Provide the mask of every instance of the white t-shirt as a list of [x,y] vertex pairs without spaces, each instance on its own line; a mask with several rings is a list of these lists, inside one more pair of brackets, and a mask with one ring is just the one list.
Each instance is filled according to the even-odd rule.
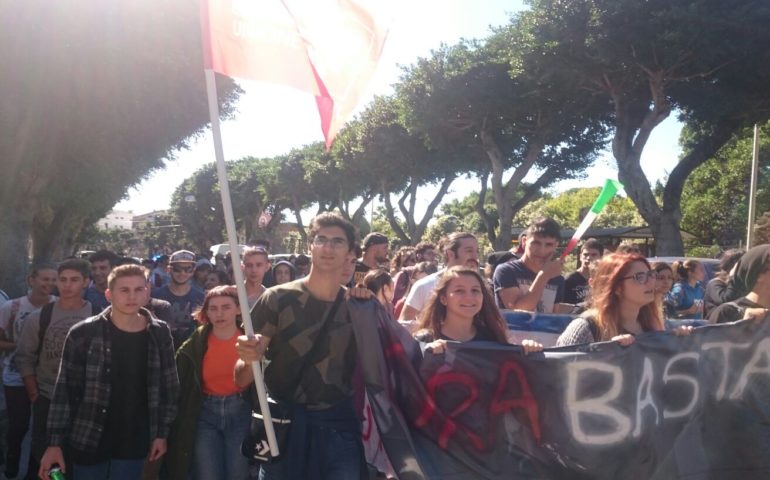
[[[23,324],[27,317],[34,313],[38,312],[41,308],[33,305],[26,296],[20,298],[18,311],[14,321],[13,332],[8,332],[11,314],[15,300],[11,300],[0,306],[0,327],[5,333],[6,338],[14,342],[18,342]],[[15,350],[5,356],[2,376],[4,385],[11,386],[23,386],[22,378],[14,364]],[[48,301],[52,302],[56,300],[56,296],[50,295]]]
[[[424,309],[434,289],[439,277],[443,273],[443,269],[437,272],[427,276],[417,281],[412,287],[405,301],[405,306],[409,306],[417,311],[417,316]],[[415,320],[413,319],[405,319],[408,320]]]

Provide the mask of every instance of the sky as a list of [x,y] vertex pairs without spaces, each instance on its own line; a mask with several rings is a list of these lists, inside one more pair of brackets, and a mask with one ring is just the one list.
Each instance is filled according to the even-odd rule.
[[[482,38],[488,35],[490,27],[507,24],[511,14],[525,7],[520,0],[391,0],[407,6],[397,11],[377,70],[369,86],[368,93],[359,106],[359,111],[376,95],[392,94],[392,85],[400,80],[401,66],[409,66],[419,57],[426,57],[443,43],[454,44],[462,38]],[[311,95],[286,87],[257,82],[243,81],[239,83],[245,92],[238,101],[235,117],[222,123],[222,133],[225,158],[231,160],[247,157],[270,157],[286,153],[292,149],[323,140],[315,101]],[[140,214],[169,207],[173,190],[202,166],[215,161],[211,132],[208,128],[188,149],[175,152],[174,159],[166,162],[166,168],[155,171],[148,179],[129,191],[127,197],[115,206],[115,210],[128,210]],[[665,176],[675,165],[679,154],[678,138],[681,127],[672,117],[655,129],[642,156],[642,166],[648,177],[654,181]],[[601,186],[606,178],[616,178],[617,171],[610,153],[605,151],[583,179],[559,182],[550,188],[553,193],[575,187]],[[464,197],[470,191],[478,190],[478,181],[474,179],[457,179],[444,201]],[[434,190],[428,187],[420,200],[425,203]]]

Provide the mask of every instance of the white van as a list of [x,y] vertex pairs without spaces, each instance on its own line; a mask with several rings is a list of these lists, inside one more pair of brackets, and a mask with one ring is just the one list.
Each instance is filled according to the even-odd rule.
[[[216,257],[219,255],[224,255],[230,252],[230,247],[229,243],[224,243],[222,244],[218,244],[211,247],[210,246],[210,250],[212,255],[210,260],[213,265],[216,265]],[[239,251],[239,255],[241,255],[246,247],[248,246],[239,244],[238,247]]]

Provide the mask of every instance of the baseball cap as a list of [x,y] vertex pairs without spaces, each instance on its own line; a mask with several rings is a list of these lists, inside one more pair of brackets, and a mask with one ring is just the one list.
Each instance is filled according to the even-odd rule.
[[181,250],[175,252],[171,254],[170,258],[169,263],[195,263],[195,255],[193,252],[186,250]]
[[375,245],[386,244],[386,246],[389,242],[388,238],[383,234],[375,232],[369,234],[364,238],[363,245],[363,249],[366,250],[370,247]]

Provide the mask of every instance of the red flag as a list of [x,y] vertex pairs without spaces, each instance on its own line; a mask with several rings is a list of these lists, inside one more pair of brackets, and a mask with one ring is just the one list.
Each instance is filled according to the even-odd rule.
[[206,68],[226,75],[283,84],[312,93],[316,98],[327,147],[355,108],[373,74],[382,51],[390,18],[385,0],[203,0],[202,22]]

